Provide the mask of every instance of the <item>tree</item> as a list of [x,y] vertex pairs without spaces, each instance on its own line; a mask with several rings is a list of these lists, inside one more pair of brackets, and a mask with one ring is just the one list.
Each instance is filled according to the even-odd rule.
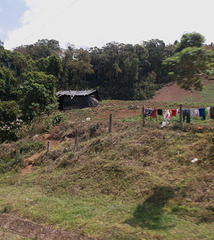
[[148,59],[150,64],[148,69],[147,70],[148,73],[155,72],[156,74],[156,80],[155,82],[159,84],[168,82],[169,80],[167,72],[163,69],[162,64],[163,60],[167,57],[168,57],[170,53],[168,49],[163,41],[158,39],[153,39],[149,41],[143,41],[142,46],[147,49],[148,53]]
[[43,57],[44,58],[46,58],[54,54],[58,56],[62,55],[61,54],[61,50],[59,44],[60,43],[56,40],[40,39],[42,40],[38,40],[36,43],[28,45],[22,46],[17,47],[15,50],[23,54],[23,55],[27,55],[29,54],[32,58],[33,60],[37,60]]
[[178,85],[183,88],[187,90],[195,89],[196,90],[202,90],[203,85],[202,82],[203,78],[207,75],[212,71],[213,52],[207,50],[203,47],[204,37],[196,32],[191,34],[186,34],[181,37],[181,42],[176,45],[175,52],[173,56],[168,58],[163,62],[163,66],[167,69],[169,74],[173,80],[177,81]]
[[190,47],[198,47],[198,48],[202,47],[205,41],[204,35],[203,37],[201,34],[194,32],[193,33],[189,33],[183,34],[182,38],[181,36],[181,41],[176,44],[175,47],[175,52],[179,52],[181,51],[185,48]]
[[45,73],[39,72],[32,72],[25,75],[24,76],[25,79],[22,85],[20,85],[18,89],[19,103],[22,114],[22,116],[23,120],[28,121],[32,120],[34,118],[42,113],[52,105],[56,104],[55,87],[55,77],[52,75],[46,75]]
[[15,100],[16,98],[16,90],[18,85],[17,80],[13,75],[11,70],[8,69],[4,67],[0,68],[0,100],[5,101],[11,100]]
[[58,80],[61,76],[62,72],[62,64],[61,59],[54,54],[52,54],[48,59],[47,73],[52,75],[56,77]]
[[61,80],[61,84],[66,81],[66,84],[68,88],[72,88],[78,90],[86,89],[88,87],[87,84],[86,78],[88,74],[92,74],[94,72],[92,68],[91,61],[91,60],[87,51],[82,49],[74,49],[70,47],[66,50],[62,63],[63,75],[61,76],[65,79],[63,80],[65,81]]
[[0,101],[0,142],[7,140],[16,140],[16,130],[19,126],[20,122],[17,118],[18,118],[19,110],[18,112],[19,107],[17,103],[14,101]]

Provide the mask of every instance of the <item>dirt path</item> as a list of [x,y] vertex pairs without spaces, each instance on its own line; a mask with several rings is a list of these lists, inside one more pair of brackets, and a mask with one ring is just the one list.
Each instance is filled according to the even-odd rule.
[[9,232],[5,230],[0,229],[0,240],[29,240],[29,238],[26,238],[22,236],[17,235],[13,233]]
[[3,213],[5,214],[0,214],[0,235],[1,239],[28,239],[49,240],[92,240],[92,239],[75,233],[71,233],[64,231],[54,229],[48,226],[44,226],[27,220],[22,219],[18,217],[8,214]]
[[[24,167],[19,175],[22,176],[23,176],[32,172],[32,167],[35,160],[36,159],[42,154],[44,154],[46,151],[46,149],[40,152],[38,152],[32,155],[31,157],[24,159],[24,166],[26,167]],[[49,141],[51,149],[52,148],[54,148],[58,143],[58,141],[49,139],[49,134],[45,134],[42,136],[40,136],[42,141],[44,142],[45,146],[47,146],[48,141]]]

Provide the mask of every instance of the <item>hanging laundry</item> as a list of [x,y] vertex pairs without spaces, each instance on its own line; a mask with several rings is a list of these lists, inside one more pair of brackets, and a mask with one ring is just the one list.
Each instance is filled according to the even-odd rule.
[[208,107],[206,108],[208,113],[208,117],[210,118],[210,107]]
[[146,116],[150,116],[153,110],[152,108],[145,108],[144,110],[144,114],[145,118]]
[[163,115],[163,110],[161,109],[156,110],[158,111],[158,115]]
[[191,109],[191,116],[196,117],[200,116],[199,115],[199,110],[197,109]]
[[210,107],[210,118],[213,119],[214,119],[214,107]]
[[172,116],[177,116],[177,109],[171,109]]
[[168,110],[167,109],[164,115],[164,120],[169,121],[170,119],[170,111]]
[[201,116],[205,121],[206,117],[205,112],[205,108],[199,108],[199,116]]
[[157,120],[157,110],[155,108],[150,115],[150,121],[152,116],[152,118],[156,118],[156,122]]
[[190,123],[190,109],[184,109],[183,112],[183,122],[184,122],[186,118],[186,122],[189,123]]
[[208,116],[208,111],[206,107],[205,109],[205,118],[209,117]]
[[190,109],[190,115],[193,116],[194,116],[194,109]]

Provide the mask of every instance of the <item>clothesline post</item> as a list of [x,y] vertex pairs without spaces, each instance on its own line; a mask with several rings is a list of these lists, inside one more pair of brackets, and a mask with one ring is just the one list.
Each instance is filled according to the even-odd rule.
[[50,141],[48,141],[47,144],[47,149],[46,154],[48,154],[50,149]]
[[180,125],[181,131],[183,128],[183,106],[184,105],[180,104]]
[[145,125],[145,115],[144,114],[145,110],[145,106],[143,104],[142,111],[142,127],[146,126]]
[[109,133],[111,133],[112,129],[112,114],[110,112],[109,121]]
[[76,152],[78,148],[78,131],[76,128],[75,134],[75,138],[74,151]]

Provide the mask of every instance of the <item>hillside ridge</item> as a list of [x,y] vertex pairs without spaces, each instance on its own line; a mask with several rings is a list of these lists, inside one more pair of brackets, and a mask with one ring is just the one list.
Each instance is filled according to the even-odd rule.
[[[166,101],[173,102],[180,102],[185,101],[188,99],[198,102],[199,102],[202,100],[202,102],[207,100],[201,97],[201,93],[202,93],[212,86],[214,84],[214,80],[208,80],[204,82],[204,88],[202,92],[193,90],[193,91],[186,90],[179,87],[176,82],[171,82],[167,84],[162,88],[157,91],[152,99],[152,100],[156,102],[161,101],[168,102]],[[214,101],[214,89],[213,91],[213,103]]]

